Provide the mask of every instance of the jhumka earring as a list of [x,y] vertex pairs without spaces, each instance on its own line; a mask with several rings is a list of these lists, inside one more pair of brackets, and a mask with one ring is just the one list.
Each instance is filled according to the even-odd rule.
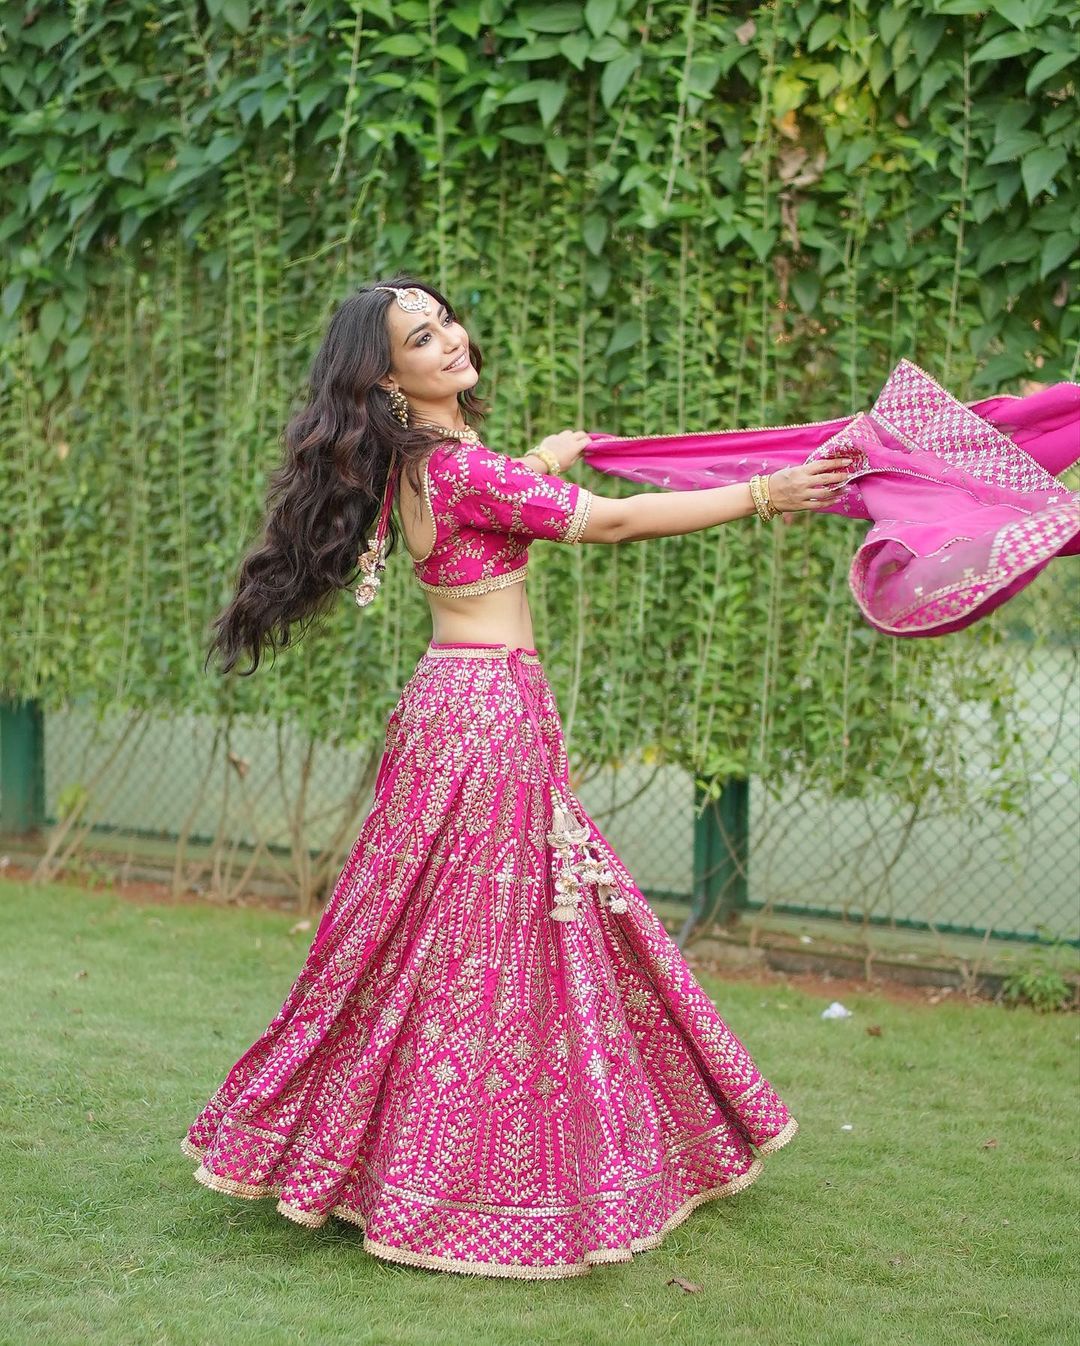
[[391,412],[404,428],[408,429],[408,420],[409,404],[404,394],[398,389],[392,389],[389,394]]

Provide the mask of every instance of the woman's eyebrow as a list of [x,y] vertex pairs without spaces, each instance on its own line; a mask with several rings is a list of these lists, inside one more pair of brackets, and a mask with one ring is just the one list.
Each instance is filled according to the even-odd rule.
[[[405,338],[406,343],[414,335],[432,325],[429,319],[410,331]],[[439,309],[440,314],[445,311],[445,305],[440,304]]]

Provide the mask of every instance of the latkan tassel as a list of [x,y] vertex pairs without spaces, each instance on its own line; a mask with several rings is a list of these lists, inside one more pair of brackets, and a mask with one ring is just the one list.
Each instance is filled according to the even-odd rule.
[[[546,837],[558,857],[553,866],[556,904],[548,914],[555,920],[565,922],[580,919],[579,907],[583,899],[582,886],[596,884],[600,906],[609,906],[615,914],[627,911],[627,901],[620,893],[614,873],[597,851],[586,825],[577,824],[573,814],[553,798],[553,827]],[[576,863],[572,858],[575,846],[580,846],[583,855]]]
[[381,573],[386,569],[385,542],[375,538],[368,538],[368,550],[360,554],[357,561],[364,577],[355,589],[355,600],[358,607],[365,607],[373,601],[381,584]]

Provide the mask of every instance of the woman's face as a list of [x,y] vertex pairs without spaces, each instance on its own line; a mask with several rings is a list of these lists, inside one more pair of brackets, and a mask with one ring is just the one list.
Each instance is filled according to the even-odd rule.
[[433,402],[455,402],[459,393],[474,386],[480,376],[471,362],[468,339],[465,330],[434,297],[423,292],[429,303],[429,312],[406,312],[392,299],[386,311],[391,348],[390,374],[382,386],[400,388],[411,404]]

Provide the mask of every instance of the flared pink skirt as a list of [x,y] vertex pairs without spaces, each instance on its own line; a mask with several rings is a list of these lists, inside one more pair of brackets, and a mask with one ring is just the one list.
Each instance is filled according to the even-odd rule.
[[[389,718],[372,806],[324,910],[310,951],[281,1009],[214,1092],[180,1143],[202,1185],[240,1198],[276,1197],[279,1213],[313,1228],[335,1215],[364,1229],[363,1249],[390,1261],[452,1272],[541,1279],[579,1275],[655,1246],[700,1203],[744,1190],[760,1175],[762,1158],[794,1137],[799,1126],[718,1012],[624,865],[571,790],[560,714],[536,651],[502,645],[432,643],[420,658]],[[564,806],[577,841],[563,847],[552,814]]]

